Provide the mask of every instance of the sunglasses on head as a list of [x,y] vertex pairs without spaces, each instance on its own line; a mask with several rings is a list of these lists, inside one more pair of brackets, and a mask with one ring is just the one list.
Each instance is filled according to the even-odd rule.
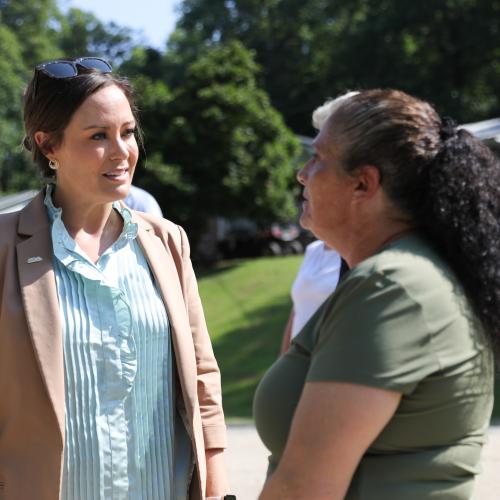
[[35,99],[38,81],[38,74],[41,72],[52,78],[59,79],[63,79],[75,77],[79,74],[79,67],[96,70],[102,73],[108,73],[112,72],[112,67],[106,60],[96,57],[83,57],[73,60],[67,60],[63,59],[51,61],[39,64],[35,68],[32,98]]
[[47,62],[37,65],[35,69],[42,72],[52,78],[60,79],[76,77],[79,73],[78,66],[88,69],[93,69],[103,73],[108,73],[112,72],[111,64],[101,58],[95,57],[82,57],[74,60],[58,60]]

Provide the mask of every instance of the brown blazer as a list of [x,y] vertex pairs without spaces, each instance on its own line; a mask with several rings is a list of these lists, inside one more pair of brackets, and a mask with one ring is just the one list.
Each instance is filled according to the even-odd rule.
[[[0,215],[0,496],[0,500],[55,500],[59,497],[63,456],[65,424],[63,356],[58,299],[52,260],[52,247],[49,222],[43,202],[43,193],[39,193],[21,212]],[[219,370],[214,357],[190,260],[188,242],[183,229],[168,221],[134,211],[132,220],[138,224],[138,240],[156,279],[169,315],[178,377],[182,394],[177,403],[192,440],[195,468],[190,499],[204,499],[206,477],[205,449],[226,447],[225,425],[222,411]]]

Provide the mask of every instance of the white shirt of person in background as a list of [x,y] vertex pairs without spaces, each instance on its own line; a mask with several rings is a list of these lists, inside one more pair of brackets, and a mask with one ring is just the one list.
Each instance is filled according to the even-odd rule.
[[291,293],[293,306],[289,318],[283,337],[281,348],[281,355],[288,350],[291,340],[297,335],[320,306],[335,289],[338,283],[341,269],[341,259],[339,254],[334,250],[326,246],[322,240],[316,240],[306,247],[303,261],[292,286]]
[[318,240],[309,244],[306,248],[304,259],[292,287],[291,292],[294,310],[294,319],[292,324],[291,339],[297,335],[319,307],[335,289],[338,283],[341,264],[341,259],[338,253],[334,250],[326,246],[323,241]]

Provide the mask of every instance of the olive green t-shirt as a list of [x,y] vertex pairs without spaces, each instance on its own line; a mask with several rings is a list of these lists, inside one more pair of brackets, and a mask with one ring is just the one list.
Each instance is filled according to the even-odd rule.
[[[401,392],[402,398],[396,413],[365,453],[354,475],[346,499],[351,500],[422,500],[429,499],[466,500],[470,498],[481,450],[492,409],[493,393],[493,357],[481,325],[473,313],[456,278],[445,263],[420,236],[412,234],[392,243],[350,271],[334,293],[320,308],[294,340],[289,351],[272,366],[259,384],[254,401],[254,416],[259,435],[270,452],[270,473],[276,467],[284,449],[293,415],[305,383],[317,381],[342,381]],[[315,460],[305,456],[303,460]]]

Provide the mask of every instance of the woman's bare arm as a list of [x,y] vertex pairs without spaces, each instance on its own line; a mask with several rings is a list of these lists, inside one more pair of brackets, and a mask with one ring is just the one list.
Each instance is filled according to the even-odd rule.
[[294,417],[286,447],[278,468],[265,485],[258,500],[340,500],[344,498],[355,470],[362,456],[393,415],[401,399],[401,394],[386,390],[349,383],[331,382],[310,382],[306,384]]

